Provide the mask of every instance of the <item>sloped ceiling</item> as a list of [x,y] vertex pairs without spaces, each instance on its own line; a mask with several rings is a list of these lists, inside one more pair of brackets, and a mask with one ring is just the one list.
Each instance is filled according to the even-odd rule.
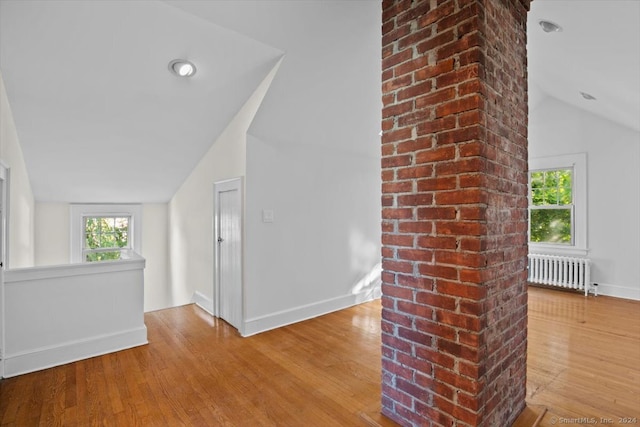
[[[36,1],[0,0],[0,68],[8,93],[36,200],[79,202],[161,202],[169,200],[205,152],[283,53],[286,57],[249,131],[256,136],[292,144],[321,144],[378,155],[379,115],[350,127],[356,98],[380,105],[380,81],[361,71],[364,65],[359,56],[380,55],[380,28],[360,23],[353,12],[360,1],[331,1],[247,0],[243,1],[159,0],[116,1],[106,0]],[[529,55],[530,109],[538,108],[541,99],[551,96],[640,132],[640,0],[534,0],[529,17]],[[167,63],[177,57],[194,61],[199,70],[193,79],[184,80],[168,74]],[[563,33],[543,33],[537,22],[544,18],[562,25]],[[338,21],[343,29],[345,16],[352,20],[349,36],[332,30]],[[590,92],[598,101],[586,102],[579,92]]]
[[[379,135],[382,109],[380,76],[381,62],[381,25],[370,25],[381,20],[381,6],[373,1],[329,0],[311,1],[273,0],[214,1],[186,0],[167,0],[168,3],[211,22],[231,29],[286,51],[286,56],[249,130],[250,134],[273,144],[303,146],[320,146],[343,152],[379,157]],[[377,115],[362,110],[363,104],[377,108]]]
[[[536,109],[543,97],[550,96],[559,99],[571,105],[640,132],[640,0],[533,0],[528,17],[528,57],[530,92],[530,110]],[[544,33],[539,24],[540,19],[551,21],[563,27],[561,32]],[[584,92],[596,97],[595,102],[584,99],[580,92]]]
[[[0,64],[36,201],[98,202],[160,202],[169,200],[203,155],[282,54],[279,50],[158,1],[25,1],[1,0],[0,5]],[[196,63],[197,73],[192,79],[181,79],[169,73],[167,63],[176,58],[186,58]]]

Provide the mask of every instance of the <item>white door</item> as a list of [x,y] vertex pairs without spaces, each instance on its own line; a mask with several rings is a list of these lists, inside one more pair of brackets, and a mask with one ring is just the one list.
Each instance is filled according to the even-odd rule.
[[215,230],[214,239],[216,263],[216,269],[215,273],[216,281],[214,292],[215,300],[215,314],[229,323],[242,333],[243,308],[242,279],[242,180],[240,178],[227,181],[219,182],[214,185],[214,194]]

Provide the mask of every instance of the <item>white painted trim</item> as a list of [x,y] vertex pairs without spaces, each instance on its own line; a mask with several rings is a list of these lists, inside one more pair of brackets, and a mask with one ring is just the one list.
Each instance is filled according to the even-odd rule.
[[82,228],[82,218],[87,215],[98,216],[130,216],[132,220],[130,236],[131,240],[131,249],[138,253],[142,253],[142,204],[70,204],[70,263],[77,263],[83,262],[82,251],[83,241]]
[[10,211],[9,206],[10,196],[9,198],[10,184],[10,170],[6,164],[0,160],[0,198],[1,196],[0,205],[0,254],[1,252],[0,261],[4,264],[0,268],[0,378],[4,378],[5,366],[6,338],[5,305],[5,282],[4,273],[8,265],[9,259],[9,255],[8,251],[9,245],[9,215]]
[[627,287],[616,285],[597,282],[598,284],[597,289],[598,295],[608,296],[613,297],[632,300],[640,301],[640,290],[637,286],[633,287],[629,286]]
[[68,277],[86,275],[102,274],[108,272],[113,272],[133,270],[140,270],[145,268],[146,259],[135,253],[127,252],[128,259],[87,263],[80,263],[61,265],[46,266],[11,269],[5,271],[4,275],[5,285],[13,285],[23,281],[42,280],[60,277]]
[[529,243],[529,254],[548,254],[564,256],[588,257],[589,249],[578,249],[572,246],[565,247],[561,245],[548,244],[538,243],[533,244]]
[[574,245],[560,245],[533,243],[529,242],[529,251],[532,253],[544,253],[560,255],[575,255],[586,256],[588,249],[588,206],[587,157],[587,153],[572,154],[534,158],[529,159],[529,171],[556,169],[567,167],[573,167],[574,225]]
[[347,308],[366,302],[380,298],[381,294],[380,286],[374,288],[365,290],[355,294],[346,295],[293,308],[246,320],[241,335],[246,337],[302,321]]
[[6,355],[4,378],[7,378],[73,362],[147,344],[147,330],[146,325],[135,329],[117,332],[113,334],[97,336],[81,340],[69,342],[54,346],[44,347],[26,352]]
[[2,251],[4,267],[8,268],[10,260],[9,246],[10,238],[10,201],[11,179],[11,170],[5,163],[0,160],[0,179],[3,181],[2,204],[4,215],[4,234],[3,240],[1,243],[3,246]]
[[213,316],[214,315],[213,304],[213,299],[210,298],[198,291],[195,291],[192,297],[191,301],[203,310],[209,314]]

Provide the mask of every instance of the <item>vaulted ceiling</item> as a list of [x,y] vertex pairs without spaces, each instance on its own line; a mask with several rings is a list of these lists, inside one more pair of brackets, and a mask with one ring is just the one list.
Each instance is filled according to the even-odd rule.
[[[530,110],[536,108],[543,97],[550,96],[640,132],[640,0],[533,0],[528,17],[528,56],[530,91]],[[546,33],[540,27],[539,20],[550,21],[561,26],[562,31]],[[585,99],[580,92],[587,93],[597,99],[593,100]]]
[[[365,97],[380,103],[380,82],[359,82],[353,47],[336,39],[331,26],[342,19],[341,9],[358,7],[356,1],[234,1],[158,0],[122,1],[98,0],[0,0],[0,65],[35,196],[37,201],[96,202],[167,202],[263,78],[284,54],[286,59],[275,82],[278,98],[266,97],[269,108],[257,115],[251,131],[268,138],[274,125],[289,119],[289,143],[296,143],[305,132],[322,132],[334,120],[349,120],[345,115],[331,114],[337,93],[344,93],[343,103],[351,97]],[[529,47],[530,109],[538,108],[543,97],[551,96],[640,132],[640,1],[616,0],[534,0],[529,17]],[[360,49],[380,55],[379,28],[367,28],[353,21],[353,35]],[[198,73],[189,80],[170,75],[167,65],[175,57],[195,61]],[[548,19],[564,27],[560,33],[544,33],[537,24],[540,19]],[[319,83],[328,78],[341,83],[329,91]],[[579,92],[591,93],[597,101],[586,101]],[[371,147],[374,156],[379,147]]]
[[[206,151],[282,54],[279,50],[159,1],[25,1],[1,0],[0,5],[0,64],[36,201],[129,202],[169,200]],[[168,63],[175,58],[189,58],[197,64],[197,73],[189,80],[169,74]]]

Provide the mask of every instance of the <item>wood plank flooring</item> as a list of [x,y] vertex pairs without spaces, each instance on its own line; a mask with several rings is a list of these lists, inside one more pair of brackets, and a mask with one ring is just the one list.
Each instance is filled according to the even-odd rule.
[[[242,338],[224,322],[212,318],[193,305],[145,314],[150,345],[0,381],[0,426],[316,426],[395,426],[380,414],[380,303],[372,302],[248,338]],[[588,297],[545,289],[531,288],[529,300],[528,407],[515,427],[529,427],[546,408],[539,426],[563,425],[561,418],[599,417],[612,418],[618,426],[618,417],[640,418],[640,303],[604,297]]]
[[243,339],[225,322],[214,319],[195,306],[186,306],[145,314],[149,345],[4,380],[0,384],[0,425],[23,426],[84,426],[97,425],[120,426],[293,426],[370,425],[379,410],[380,392],[380,303],[373,302],[291,326]]
[[539,427],[548,427],[560,425],[640,425],[640,302],[601,296],[596,297],[555,290],[529,287],[528,320],[527,401],[529,411],[538,414],[546,407],[547,411],[539,422]]

